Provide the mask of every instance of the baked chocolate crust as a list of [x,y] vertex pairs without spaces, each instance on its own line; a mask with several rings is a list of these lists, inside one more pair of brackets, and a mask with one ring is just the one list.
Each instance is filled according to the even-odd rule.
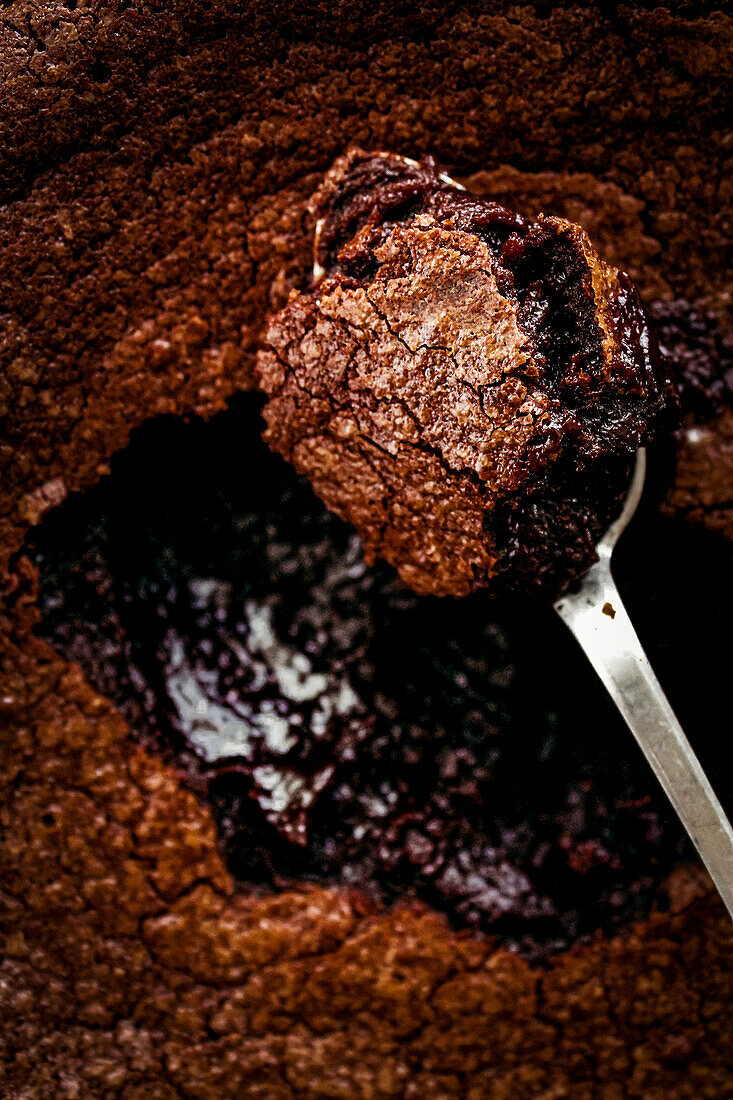
[[674,394],[657,356],[639,297],[630,281],[602,262],[579,226],[548,216],[529,222],[501,206],[470,195],[443,178],[430,158],[418,165],[393,156],[353,150],[333,166],[314,199],[317,261],[325,276],[272,319],[258,362],[260,383],[268,394],[266,441],[306,474],[325,503],[360,532],[368,561],[383,556],[418,593],[462,595],[490,585],[555,590],[595,561],[594,543],[618,507],[633,454],[673,418]]

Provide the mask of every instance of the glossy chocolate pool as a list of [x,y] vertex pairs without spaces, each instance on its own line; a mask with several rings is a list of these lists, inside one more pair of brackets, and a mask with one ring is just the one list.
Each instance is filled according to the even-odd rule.
[[[634,743],[562,624],[543,604],[499,603],[479,595],[463,600],[418,598],[397,583],[389,569],[364,567],[357,538],[321,506],[305,483],[260,441],[260,399],[245,394],[209,423],[161,419],[143,427],[97,487],[71,499],[47,518],[32,549],[41,570],[42,634],[122,710],[136,739],[168,759],[212,806],[227,863],[244,888],[264,888],[293,881],[318,880],[359,888],[383,903],[416,896],[461,924],[480,928],[537,958],[596,931],[619,927],[664,898],[659,883],[689,847]],[[618,573],[624,595],[664,686],[704,763],[721,782],[726,740],[721,727],[730,670],[721,641],[731,620],[722,585],[730,565],[728,545],[658,518],[650,507],[618,551]]]

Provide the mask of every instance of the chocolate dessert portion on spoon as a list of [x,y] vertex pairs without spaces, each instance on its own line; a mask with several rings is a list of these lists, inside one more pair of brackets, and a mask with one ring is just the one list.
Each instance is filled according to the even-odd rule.
[[478,200],[439,173],[434,163],[354,151],[337,161],[315,197],[317,282],[272,318],[259,362],[260,381],[268,396],[266,441],[308,477],[327,506],[355,526],[363,540],[367,560],[384,557],[418,593],[461,596],[486,586],[556,591],[595,561],[595,543],[620,509],[635,452],[675,417],[676,397],[655,356],[638,294],[628,278],[604,264],[579,226],[551,216],[530,222],[495,203]]
[[[312,204],[316,219],[314,283],[272,318],[258,362],[260,383],[267,395],[265,440],[305,475],[328,507],[358,529],[368,562],[382,556],[418,594],[463,596],[482,588],[530,590],[557,599],[556,608],[582,645],[643,749],[733,915],[733,832],[643,653],[611,577],[610,554],[642,495],[646,446],[674,423],[677,399],[654,351],[641,301],[630,279],[601,261],[582,228],[552,216],[529,222],[497,204],[477,199],[439,171],[434,162],[351,150],[327,175]],[[579,577],[575,592],[560,596]]]

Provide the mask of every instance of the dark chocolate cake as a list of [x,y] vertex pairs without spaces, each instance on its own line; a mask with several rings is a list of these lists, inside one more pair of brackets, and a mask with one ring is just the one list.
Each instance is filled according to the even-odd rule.
[[13,1100],[387,1097],[729,1100],[733,1086],[731,924],[593,674],[548,613],[478,594],[462,601],[414,598],[383,566],[365,567],[347,531],[261,442],[258,398],[249,395],[266,318],[309,284],[314,223],[307,202],[335,158],[354,145],[419,158],[430,153],[473,192],[534,222],[542,212],[582,225],[603,259],[636,281],[681,390],[682,423],[674,445],[655,453],[646,510],[619,551],[624,594],[661,679],[706,767],[725,794],[725,625],[733,499],[733,405],[730,392],[729,125],[733,20],[719,5],[294,4],[13,1],[0,13],[0,293],[0,754],[0,1092]]

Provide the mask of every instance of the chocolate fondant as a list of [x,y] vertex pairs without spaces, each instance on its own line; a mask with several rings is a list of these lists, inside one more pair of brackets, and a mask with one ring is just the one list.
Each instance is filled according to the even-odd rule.
[[[0,1020],[0,1078],[5,1094],[30,1100],[77,1097],[308,1100],[359,1095],[428,1100],[543,1097],[728,1100],[733,1080],[732,954],[731,925],[692,858],[675,869],[645,917],[562,952],[540,968],[483,934],[459,929],[428,899],[386,905],[344,884],[287,879],[274,886],[234,879],[217,846],[216,807],[192,793],[162,735],[148,741],[120,712],[111,675],[101,692],[83,655],[69,660],[36,635],[39,583],[51,596],[55,565],[44,582],[23,549],[30,528],[75,493],[101,481],[137,425],[162,415],[209,418],[254,381],[255,352],[267,316],[308,285],[313,224],[306,202],[335,158],[353,144],[419,156],[430,150],[475,192],[534,219],[543,211],[582,224],[606,261],[629,272],[648,302],[687,299],[698,319],[711,311],[729,334],[729,105],[733,83],[733,21],[717,0],[647,5],[522,4],[376,0],[373,4],[210,0],[98,0],[15,0],[0,13],[0,189],[0,418]],[[731,415],[724,409],[686,419],[679,474],[670,485],[683,563],[699,562],[689,579],[729,589],[724,543],[699,557],[684,533],[688,519],[731,536]],[[662,662],[677,624],[682,568],[639,630],[672,694],[689,683],[683,666]],[[151,429],[141,480],[164,462],[170,430],[157,423]],[[689,653],[695,658],[708,621],[691,607]],[[641,590],[658,551],[652,541],[637,548]],[[721,716],[713,708],[703,724],[720,743]],[[702,667],[693,686],[702,705],[709,699]],[[238,475],[257,482],[256,465]]]

